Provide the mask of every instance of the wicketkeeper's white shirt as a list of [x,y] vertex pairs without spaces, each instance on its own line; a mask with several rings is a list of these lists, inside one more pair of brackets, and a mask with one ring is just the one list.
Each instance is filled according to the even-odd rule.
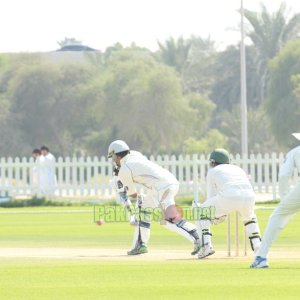
[[298,168],[297,169],[300,174],[300,146],[297,146],[288,152],[285,157],[284,161],[280,167],[279,174],[279,194],[281,199],[285,197],[288,193],[290,188],[289,185],[289,179],[293,174],[295,168]]
[[218,195],[219,196],[227,198],[236,197],[254,197],[254,192],[251,184],[247,175],[244,170],[237,166],[229,164],[222,164],[209,169],[207,176],[207,199]]
[[130,195],[136,193],[136,189],[135,184],[142,185],[144,188],[152,190],[160,191],[167,188],[173,184],[178,185],[178,181],[172,173],[153,162],[149,160],[144,156],[140,153],[136,151],[132,151],[127,155],[121,159],[121,165],[118,176],[123,184],[128,189],[127,194]]

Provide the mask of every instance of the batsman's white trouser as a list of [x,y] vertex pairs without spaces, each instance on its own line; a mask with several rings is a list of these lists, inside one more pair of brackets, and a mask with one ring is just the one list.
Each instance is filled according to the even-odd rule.
[[261,246],[258,252],[257,251],[257,256],[262,256],[260,257],[266,258],[268,254],[270,248],[273,242],[280,232],[283,229],[296,213],[300,211],[300,182],[298,182],[294,189],[289,192],[287,196],[283,199],[281,201],[277,207],[271,215],[265,231],[262,240]]
[[135,226],[134,236],[133,241],[133,248],[140,242],[147,244],[150,238],[150,234],[151,216],[146,216],[149,220],[145,220],[145,215],[143,212],[146,211],[150,211],[161,206],[165,210],[169,206],[175,204],[175,197],[177,193],[179,188],[178,183],[173,185],[169,185],[163,188],[158,191],[154,189],[148,192],[143,198],[141,206],[141,215],[137,218],[141,217],[145,222],[141,222],[138,218],[139,225]]
[[[141,211],[147,211],[148,207],[150,210],[152,209],[160,207],[165,211],[168,207],[175,204],[175,197],[178,192],[179,188],[179,184],[173,184],[157,191],[158,190],[153,190],[145,195],[143,199],[141,207]],[[164,227],[181,235],[186,238],[190,241],[194,243],[196,239],[188,232],[198,228],[192,224],[186,221],[183,228],[179,227],[175,224],[165,221]],[[133,243],[133,248],[136,246],[140,238],[143,243],[147,244],[150,238],[150,225],[151,221],[146,220],[149,225],[140,222],[140,226],[136,226],[135,229]]]

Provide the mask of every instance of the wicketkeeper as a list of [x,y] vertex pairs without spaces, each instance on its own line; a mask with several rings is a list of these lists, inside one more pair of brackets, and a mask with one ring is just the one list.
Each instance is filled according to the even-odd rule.
[[[148,215],[152,209],[160,207],[163,211],[165,219],[165,225],[167,228],[177,232],[194,243],[194,248],[191,254],[194,255],[198,253],[201,245],[196,226],[183,219],[177,210],[175,204],[175,197],[179,188],[179,184],[175,176],[165,169],[155,163],[150,161],[140,153],[135,151],[130,151],[129,147],[124,141],[116,140],[110,144],[108,151],[108,157],[113,159],[115,165],[118,170],[118,179],[124,186],[117,191],[123,196],[125,191],[129,201],[138,199],[139,208],[134,225],[135,229],[132,249],[128,251],[128,255],[136,255],[149,252],[147,246],[150,236],[151,219]],[[145,195],[137,193],[136,185],[138,184],[147,192]]]
[[198,255],[199,260],[215,253],[212,245],[210,225],[214,224],[216,225],[225,220],[228,214],[236,211],[240,214],[250,241],[251,247],[254,252],[259,249],[261,241],[259,228],[254,210],[255,202],[255,195],[246,173],[239,167],[229,163],[229,153],[224,149],[215,149],[210,155],[210,168],[207,174],[207,200],[199,206],[203,209],[214,209],[214,216],[211,218],[204,218],[197,222],[196,222],[199,227],[199,232],[202,232],[202,248]]
[[[300,174],[300,145],[299,145],[288,152],[283,163],[282,164],[279,171],[279,194],[281,201],[277,207],[271,215],[263,237],[261,246],[254,261],[250,267],[253,268],[267,268],[268,266],[267,256],[270,248],[273,242],[280,232],[283,229],[296,213],[300,211],[300,182],[298,182],[292,190],[290,190],[289,179],[293,174],[295,167]],[[293,136],[298,140],[300,140],[300,133],[294,133]]]

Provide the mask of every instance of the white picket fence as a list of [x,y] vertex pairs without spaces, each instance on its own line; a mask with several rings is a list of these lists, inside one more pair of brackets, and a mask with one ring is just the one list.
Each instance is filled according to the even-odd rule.
[[[111,197],[115,194],[109,184],[109,180],[112,175],[112,164],[104,157],[82,157],[78,158],[74,157],[58,158],[56,161],[56,169],[57,183],[55,195],[59,197],[66,197],[70,198],[75,197],[89,197],[104,198]],[[205,181],[208,165],[208,157],[203,155],[190,155],[171,156],[166,155],[149,158],[171,171],[178,179],[180,183],[180,195],[189,194],[198,197],[200,193],[205,193]],[[248,173],[254,188],[257,193],[262,194],[269,194],[271,198],[275,199],[278,194],[277,189],[277,177],[279,166],[283,159],[283,154],[271,153],[273,154],[263,154],[252,155],[242,158],[239,154],[232,158],[232,163],[240,166]],[[0,194],[2,197],[8,195],[13,197],[34,195],[34,191],[31,175],[31,170],[34,164],[33,159],[24,157],[22,159],[18,158],[0,158]],[[298,175],[295,170],[295,176],[298,177]]]

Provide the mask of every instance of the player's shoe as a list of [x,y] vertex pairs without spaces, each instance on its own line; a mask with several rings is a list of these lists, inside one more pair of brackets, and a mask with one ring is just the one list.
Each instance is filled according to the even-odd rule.
[[198,255],[198,259],[202,259],[209,256],[214,254],[215,252],[215,251],[211,246],[207,245],[205,245],[205,246],[201,248],[201,250]]
[[191,253],[191,255],[196,255],[200,250],[202,246],[202,242],[201,244],[200,239],[196,239],[198,240],[195,240],[194,245],[194,249]]
[[138,245],[134,248],[127,252],[128,255],[138,255],[148,253],[148,249],[146,245],[142,243]]
[[269,267],[267,259],[259,256],[256,256],[254,261],[250,266],[250,268],[267,268]]

